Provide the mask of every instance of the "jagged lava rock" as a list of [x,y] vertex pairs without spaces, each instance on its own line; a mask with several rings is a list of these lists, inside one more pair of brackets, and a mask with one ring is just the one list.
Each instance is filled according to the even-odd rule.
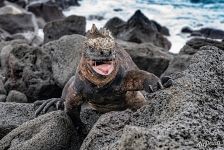
[[222,148],[224,140],[224,132],[223,128],[224,120],[224,104],[223,100],[224,94],[224,51],[214,47],[203,47],[198,53],[194,55],[188,68],[188,69],[181,73],[178,78],[174,79],[174,83],[171,87],[148,95],[149,105],[147,105],[135,112],[128,110],[120,112],[112,112],[102,115],[94,126],[81,146],[81,150],[100,149],[166,149],[209,149]]
[[126,23],[126,22],[121,19],[117,17],[116,17],[109,19],[105,25],[104,28],[109,29],[110,30],[112,34],[116,36],[119,32],[119,30],[121,27],[122,26]]
[[64,19],[58,20],[53,21],[46,24],[43,30],[44,34],[44,42],[46,43],[50,41],[56,40],[65,35],[78,34],[83,35],[85,34],[86,26],[86,18],[82,16],[81,16],[72,15]]
[[81,56],[82,46],[83,48],[83,43],[85,39],[85,37],[81,35],[73,34],[75,35],[65,36],[63,37],[58,40],[50,42],[44,45],[43,46],[44,51],[48,53],[51,56],[52,60],[52,67],[53,75],[54,79],[59,86],[63,88],[66,83],[70,78],[71,76],[75,74],[77,66],[78,66]]
[[52,149],[57,150],[78,150],[81,144],[79,141],[79,136],[73,125],[71,119],[64,113],[66,112],[59,111],[55,111],[57,112],[52,112],[34,119],[23,124],[17,128],[12,131],[3,138],[1,139],[0,144],[0,149],[21,150],[29,149],[36,150],[48,150]]
[[167,68],[169,64],[170,60],[172,60],[172,55],[168,54],[165,49],[155,46],[151,43],[142,43],[140,44],[118,40],[118,44],[126,50],[132,58],[136,65],[141,69],[152,73],[158,76],[160,76]]
[[27,97],[29,102],[32,102],[36,100],[46,99],[54,97],[60,97],[61,91],[62,89],[58,87],[54,81],[52,74],[51,59],[49,55],[40,48],[38,47],[32,47],[25,44],[14,45],[9,55],[7,62],[6,77],[7,79],[5,83],[5,89],[8,91],[12,90],[16,90],[21,92],[25,94]]
[[119,39],[126,41],[139,43],[150,42],[155,45],[159,47],[166,48],[164,49],[169,50],[171,46],[171,44],[166,37],[164,37],[163,33],[168,34],[168,29],[165,27],[163,27],[156,22],[154,21],[149,20],[140,10],[137,10],[131,18],[125,23],[124,23],[120,20],[116,19],[115,21],[113,20],[106,23],[106,28],[111,29],[113,36]]
[[23,123],[34,118],[34,114],[35,110],[34,109],[34,105],[32,104],[11,103],[6,102],[0,102],[0,139],[13,129],[17,127]]
[[196,53],[200,48],[200,47],[209,45],[210,46],[214,46],[219,48],[223,50],[224,50],[224,41],[220,42],[215,40],[208,39],[198,38],[194,38],[190,40],[189,40],[180,51],[180,54],[185,54],[192,55]]

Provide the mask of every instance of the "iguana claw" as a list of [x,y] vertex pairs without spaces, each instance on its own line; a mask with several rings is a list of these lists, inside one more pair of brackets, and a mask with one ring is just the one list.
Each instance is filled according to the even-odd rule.
[[40,105],[39,107],[35,112],[35,117],[36,117],[43,111],[45,113],[48,111],[51,106],[56,106],[56,108],[57,110],[64,109],[64,100],[60,98],[52,98],[54,99],[44,100],[46,101],[41,100],[43,101],[38,101],[34,102],[34,106]]
[[173,85],[173,81],[169,76],[165,76],[161,78],[161,80],[163,87],[167,88]]

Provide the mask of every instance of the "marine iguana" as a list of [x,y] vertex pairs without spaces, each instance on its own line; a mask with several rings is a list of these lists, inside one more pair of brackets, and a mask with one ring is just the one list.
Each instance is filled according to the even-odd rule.
[[126,51],[119,46],[111,35],[110,31],[102,27],[99,31],[94,24],[86,35],[87,39],[84,43],[81,60],[74,76],[72,76],[65,86],[62,93],[61,99],[52,99],[44,102],[36,111],[36,117],[42,111],[46,112],[51,105],[56,105],[58,109],[62,105],[67,113],[72,119],[75,125],[79,125],[81,123],[80,116],[80,112],[81,104],[87,103],[94,109],[100,112],[105,112],[117,110],[123,110],[127,108],[136,110],[145,104],[146,101],[143,95],[140,91],[144,90],[147,92],[153,92],[159,89],[162,89],[171,85],[172,81],[169,77],[165,77],[161,80],[153,74],[139,69]]

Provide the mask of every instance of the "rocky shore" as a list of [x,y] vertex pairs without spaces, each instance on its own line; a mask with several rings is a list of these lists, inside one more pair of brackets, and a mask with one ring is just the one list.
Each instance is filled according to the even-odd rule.
[[[168,39],[170,32],[168,28],[159,24],[156,20],[150,20],[138,9],[126,22],[117,17],[111,19],[105,24],[106,28],[110,29],[118,44],[122,46],[130,55],[139,68],[153,73],[159,77],[170,75],[174,81],[173,86],[150,94],[144,93],[148,101],[145,106],[136,111],[128,110],[102,114],[86,106],[82,106],[81,113],[81,119],[85,126],[81,132],[74,127],[68,115],[62,111],[54,111],[54,107],[48,113],[35,118],[34,113],[38,106],[34,106],[33,102],[40,100],[46,100],[60,97],[63,88],[70,77],[74,75],[79,61],[86,30],[86,17],[74,15],[67,17],[63,16],[62,11],[72,5],[79,5],[77,0],[60,1],[16,0],[9,0],[0,2],[0,150],[71,150],[128,149],[203,149],[220,149],[224,147],[224,104],[223,100],[224,94],[224,50],[223,31],[209,28],[203,28],[199,30],[184,28],[181,32],[196,36],[189,40],[181,50],[179,54],[173,54],[168,51],[172,44]],[[44,39],[38,36],[39,29],[43,29]]]

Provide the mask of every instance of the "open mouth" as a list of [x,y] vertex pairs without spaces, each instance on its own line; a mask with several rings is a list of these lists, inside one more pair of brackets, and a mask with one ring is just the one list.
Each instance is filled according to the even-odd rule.
[[111,74],[114,69],[114,62],[111,60],[105,60],[107,61],[101,60],[91,60],[90,63],[91,66],[95,72],[101,75],[102,75],[106,76]]

